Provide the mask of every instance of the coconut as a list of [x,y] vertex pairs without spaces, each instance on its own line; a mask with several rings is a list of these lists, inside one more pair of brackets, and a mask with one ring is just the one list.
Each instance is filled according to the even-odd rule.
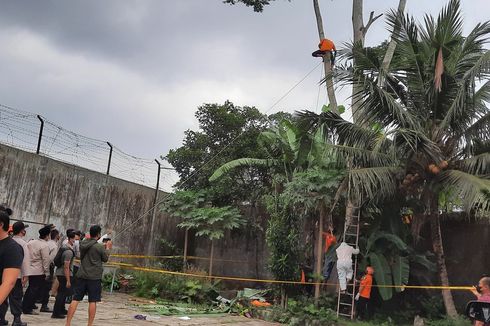
[[407,185],[410,183],[410,180],[406,179],[405,178],[402,182],[402,184],[406,186]]
[[433,168],[437,166],[434,164],[429,164],[428,167],[429,171],[432,171]]
[[438,167],[441,169],[446,169],[448,166],[448,162],[444,160],[442,161],[438,164]]
[[431,169],[431,172],[436,175],[440,173],[440,168],[434,165]]

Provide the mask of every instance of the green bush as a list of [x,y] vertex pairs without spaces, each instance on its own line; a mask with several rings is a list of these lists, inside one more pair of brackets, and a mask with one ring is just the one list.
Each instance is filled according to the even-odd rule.
[[133,283],[135,290],[135,295],[148,298],[160,298],[170,300],[178,300],[195,303],[199,303],[208,302],[215,299],[218,295],[217,288],[219,284],[218,282],[212,282],[205,278],[190,278],[164,274],[142,273],[136,273]]
[[[111,289],[113,274],[111,273],[108,273],[104,274],[101,281],[102,281],[102,285],[103,289],[108,291]],[[120,283],[118,278],[117,275],[114,281],[113,290],[117,290],[116,291],[120,289]]]

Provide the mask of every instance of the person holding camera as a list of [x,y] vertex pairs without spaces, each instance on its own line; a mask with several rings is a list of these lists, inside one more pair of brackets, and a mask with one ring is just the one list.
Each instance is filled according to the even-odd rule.
[[73,300],[69,307],[67,317],[66,326],[70,326],[74,315],[77,309],[79,302],[82,301],[84,296],[88,295],[89,306],[88,313],[88,326],[93,325],[96,312],[96,304],[101,301],[102,284],[101,282],[103,271],[103,263],[107,262],[109,258],[109,252],[112,248],[112,243],[110,240],[99,243],[98,241],[101,237],[101,226],[95,225],[90,228],[90,238],[83,240],[80,244],[80,267],[77,274],[77,283],[74,288]]

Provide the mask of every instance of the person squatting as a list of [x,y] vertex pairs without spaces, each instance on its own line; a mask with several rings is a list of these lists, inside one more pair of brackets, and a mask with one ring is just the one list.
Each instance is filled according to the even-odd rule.
[[[30,226],[20,221],[10,224],[13,211],[5,205],[0,205],[0,326],[9,325],[7,314],[9,307],[13,318],[10,326],[27,326],[26,322],[21,320],[22,315],[38,315],[42,313],[51,313],[51,319],[66,319],[66,325],[69,326],[80,302],[87,296],[89,304],[87,325],[91,326],[94,322],[97,302],[101,302],[102,287],[101,282],[103,270],[103,263],[108,261],[112,243],[106,236],[101,237],[101,227],[97,225],[90,227],[89,233],[85,237],[83,232],[72,229],[68,229],[64,235],[65,239],[61,241],[60,233],[53,224],[43,226],[38,232],[40,237],[29,241],[25,241],[26,229]],[[48,305],[50,296],[55,296],[55,302],[52,310]],[[71,304],[67,311],[65,303]],[[76,264],[75,259],[81,262]]]

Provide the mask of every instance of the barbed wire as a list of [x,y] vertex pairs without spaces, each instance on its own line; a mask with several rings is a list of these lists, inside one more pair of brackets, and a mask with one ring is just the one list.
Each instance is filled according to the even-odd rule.
[[[39,154],[69,164],[106,174],[109,160],[110,148],[107,142],[81,135],[66,129],[42,116],[0,104],[0,143],[36,154],[41,124],[40,117],[44,123]],[[158,166],[153,159],[137,157],[126,153],[111,143],[113,149],[110,166],[110,175],[124,180],[154,188],[157,184]],[[170,171],[170,164],[161,161],[162,167],[159,190],[169,191],[177,181],[178,177]]]

